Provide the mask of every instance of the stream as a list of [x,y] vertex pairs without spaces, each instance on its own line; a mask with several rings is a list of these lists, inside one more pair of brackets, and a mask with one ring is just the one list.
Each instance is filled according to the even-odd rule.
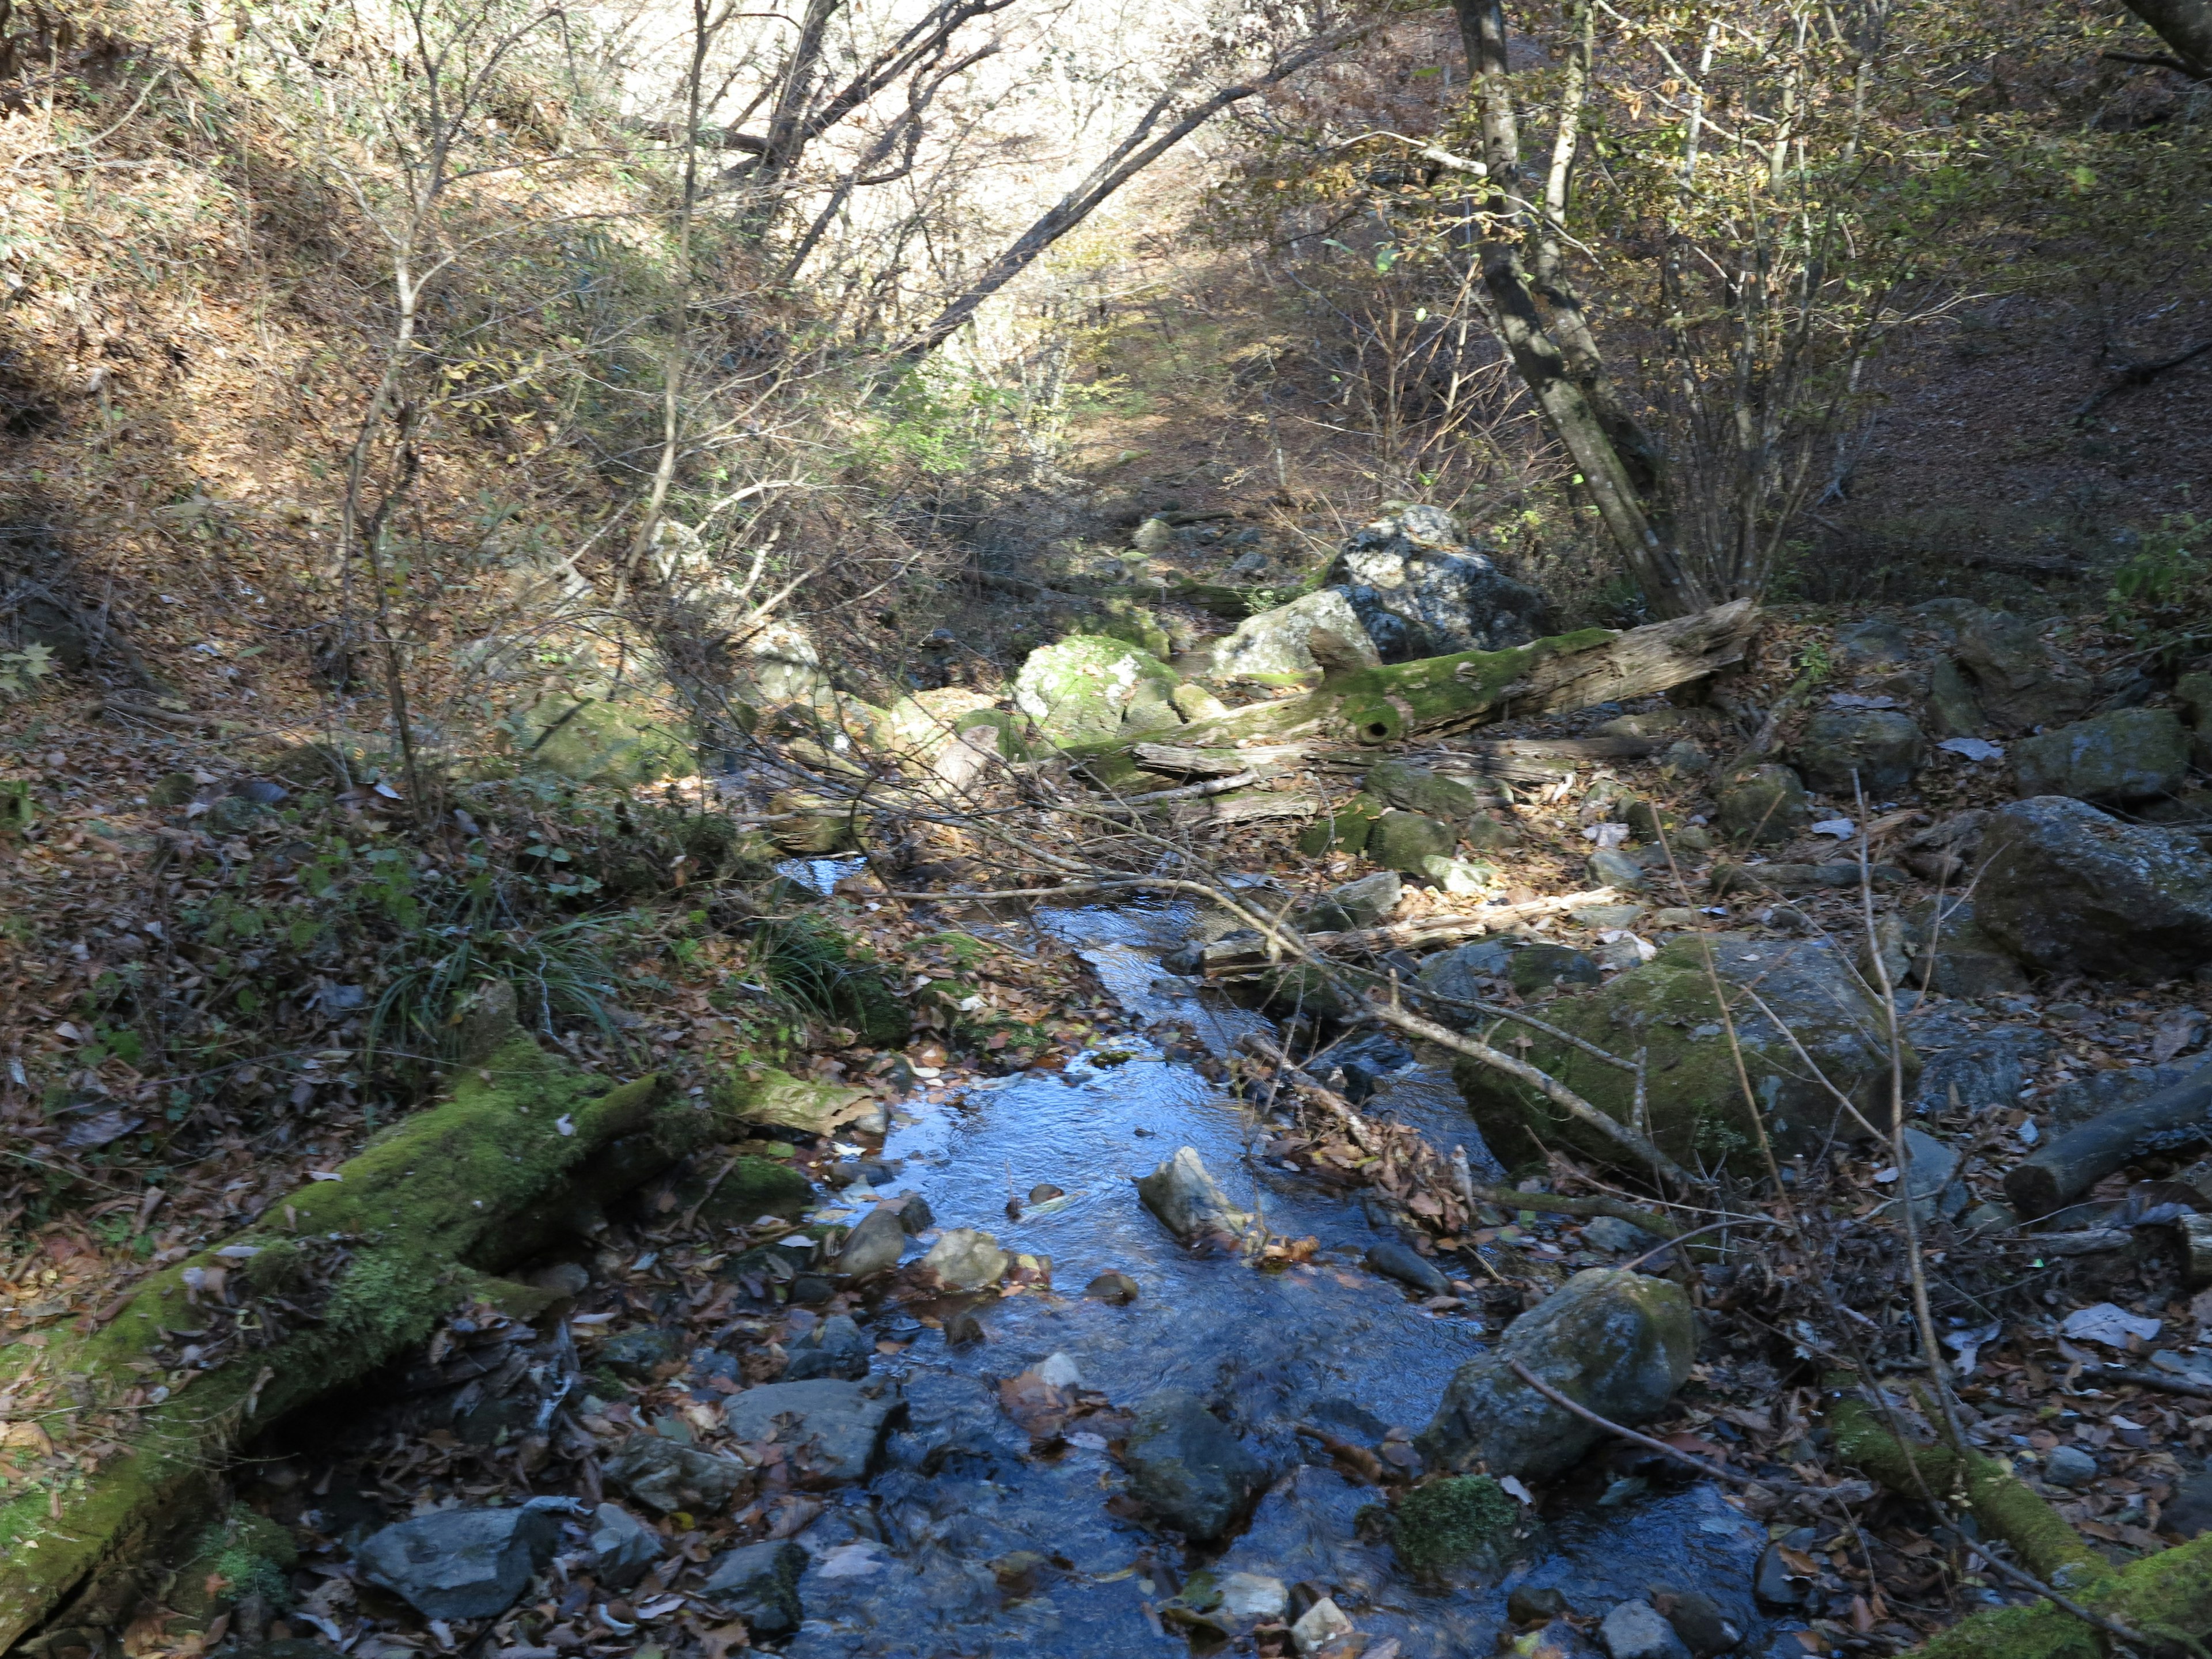
[[[1019,1074],[902,1110],[881,1155],[896,1176],[878,1194],[921,1193],[941,1227],[978,1227],[1011,1250],[1049,1257],[1059,1296],[1010,1296],[981,1310],[986,1340],[956,1346],[911,1319],[872,1332],[912,1346],[877,1369],[900,1380],[908,1414],[878,1477],[847,1492],[801,1538],[815,1561],[800,1583],[806,1622],[785,1650],[804,1659],[869,1655],[1157,1656],[1183,1639],[1159,1624],[1158,1609],[1192,1571],[1250,1572],[1332,1597],[1377,1649],[1394,1638],[1407,1659],[1492,1653],[1514,1588],[1555,1587],[1573,1613],[1598,1618],[1622,1601],[1694,1589],[1711,1596],[1746,1638],[1739,1652],[1802,1654],[1802,1646],[1761,1616],[1750,1589],[1766,1532],[1706,1483],[1569,1481],[1580,1501],[1546,1516],[1535,1553],[1502,1575],[1469,1575],[1450,1587],[1414,1585],[1395,1565],[1388,1544],[1362,1540],[1358,1517],[1380,1494],[1340,1473],[1302,1423],[1367,1446],[1425,1425],[1454,1367],[1480,1349],[1486,1327],[1471,1313],[1428,1311],[1419,1297],[1362,1266],[1363,1252],[1382,1237],[1360,1204],[1247,1155],[1255,1134],[1249,1109],[1141,1038],[1100,1042],[1061,1075]],[[1037,1455],[996,1397],[997,1382],[1060,1354],[1120,1408],[1166,1387],[1194,1391],[1232,1421],[1278,1476],[1246,1528],[1216,1553],[1181,1550],[1107,1507],[1122,1480],[1103,1438],[1073,1431],[1063,1453]],[[1034,921],[1081,952],[1139,1030],[1170,1018],[1217,1054],[1264,1020],[1161,972],[1157,958],[1192,938],[1196,915],[1184,904],[1039,911]],[[1274,1272],[1181,1246],[1139,1204],[1131,1182],[1183,1146],[1194,1147],[1237,1204],[1262,1212],[1274,1235],[1320,1241],[1311,1261]],[[1490,1161],[1443,1069],[1419,1065],[1395,1074],[1365,1109],[1412,1119],[1440,1146],[1463,1144],[1480,1170]],[[1108,1269],[1130,1275],[1141,1294],[1126,1307],[1083,1297],[1081,1286]],[[1043,1182],[1066,1194],[1009,1221],[1006,1200]],[[969,918],[963,926],[1021,950],[1027,929]],[[1025,1554],[1046,1564],[1003,1589],[1003,1567]]]

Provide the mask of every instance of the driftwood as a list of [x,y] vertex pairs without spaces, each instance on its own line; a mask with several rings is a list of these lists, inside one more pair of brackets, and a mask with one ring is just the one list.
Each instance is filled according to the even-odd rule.
[[319,1395],[357,1378],[429,1335],[438,1321],[477,1299],[522,1316],[541,1310],[549,1296],[491,1277],[574,1231],[599,1204],[657,1173],[707,1137],[718,1115],[646,1079],[611,1090],[542,1049],[514,1023],[512,991],[479,1004],[474,1060],[458,1070],[450,1099],[410,1117],[336,1171],[270,1206],[252,1227],[143,1282],[105,1314],[0,1348],[0,1392],[9,1415],[41,1422],[53,1450],[14,1480],[0,1520],[0,1652],[68,1606],[73,1617],[127,1616],[142,1559],[204,1518],[203,1500],[229,1455],[251,1435]]
[[1322,745],[1309,743],[1229,748],[1202,748],[1163,743],[1139,742],[1129,750],[1139,766],[1152,771],[1194,776],[1221,776],[1251,771],[1261,776],[1272,775],[1289,766],[1322,754]]
[[[1592,628],[1503,651],[1465,653],[1334,675],[1312,692],[1249,706],[1175,730],[1176,747],[1226,748],[1248,740],[1377,745],[1449,732],[1498,720],[1575,708],[1659,692],[1700,678],[1741,660],[1760,616],[1753,601],[1741,600],[1696,615],[1621,633]],[[1129,740],[1114,740],[1072,747],[1076,754],[1127,753]]]
[[1429,761],[1436,771],[1498,778],[1509,782],[1552,783],[1577,769],[1609,761],[1644,758],[1659,747],[1651,740],[1630,737],[1574,739],[1465,742],[1439,752]]
[[[1315,952],[1339,957],[1376,956],[1393,950],[1416,950],[1465,941],[1531,918],[1615,902],[1619,896],[1609,887],[1518,903],[1486,907],[1472,912],[1430,915],[1406,922],[1342,933],[1317,933],[1305,937],[1305,945]],[[1207,947],[1202,957],[1207,975],[1266,968],[1288,960],[1283,951],[1263,939],[1228,941]]]
[[2147,1154],[2212,1140],[2212,1066],[2206,1066],[2177,1084],[2135,1103],[2106,1113],[2060,1136],[2007,1174],[2004,1184],[2008,1198],[2023,1216],[2049,1214],[2095,1184],[2099,1180]]
[[1254,789],[1240,793],[1175,801],[1161,808],[1170,823],[1182,829],[1198,829],[1270,819],[1315,817],[1327,809],[1327,798],[1316,786],[1300,785],[1285,789]]

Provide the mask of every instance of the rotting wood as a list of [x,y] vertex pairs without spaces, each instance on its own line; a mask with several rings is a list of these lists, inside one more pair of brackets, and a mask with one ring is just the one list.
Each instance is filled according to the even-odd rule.
[[[1317,954],[1338,957],[1378,955],[1392,950],[1413,951],[1471,939],[1522,921],[1617,902],[1619,894],[1609,887],[1453,915],[1433,915],[1406,922],[1340,933],[1318,933],[1307,936],[1304,943]],[[1267,967],[1289,959],[1280,949],[1259,939],[1248,943],[1231,942],[1207,947],[1205,965],[1208,975]]]
[[2144,1155],[2212,1140],[2212,1066],[2206,1066],[2174,1085],[2134,1103],[2108,1112],[2060,1136],[2006,1174],[2006,1194],[2023,1216],[2047,1215],[2094,1186],[2097,1182]]
[[1659,747],[1648,738],[1622,738],[1551,740],[1463,741],[1425,758],[1437,772],[1465,774],[1514,782],[1538,784],[1553,782],[1579,769],[1607,762],[1645,758]]
[[[438,1321],[473,1299],[533,1314],[546,1297],[491,1276],[547,1246],[602,1203],[658,1173],[708,1138],[721,1117],[648,1077],[611,1089],[543,1049],[514,1023],[513,990],[500,985],[477,1004],[471,1060],[455,1072],[450,1098],[406,1120],[333,1173],[272,1204],[252,1227],[141,1282],[105,1322],[88,1321],[0,1349],[0,1389],[15,1406],[50,1394],[63,1403],[45,1423],[57,1451],[0,1505],[0,1652],[64,1608],[127,1610],[140,1561],[198,1515],[194,1499],[246,1438],[319,1394],[360,1376],[428,1335]],[[215,1364],[200,1370],[165,1355],[166,1332],[200,1327]]]
[[1310,743],[1252,746],[1245,748],[1200,748],[1165,743],[1140,742],[1132,746],[1131,753],[1139,765],[1155,771],[1195,776],[1220,776],[1250,771],[1263,778],[1322,753],[1321,745]]
[[1180,829],[1198,829],[1279,818],[1311,818],[1326,809],[1326,797],[1316,786],[1297,786],[1285,789],[1253,789],[1236,793],[1179,800],[1167,804],[1162,810],[1170,823]]

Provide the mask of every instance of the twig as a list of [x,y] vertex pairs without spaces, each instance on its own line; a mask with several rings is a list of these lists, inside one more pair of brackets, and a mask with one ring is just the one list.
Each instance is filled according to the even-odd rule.
[[2212,1399],[2212,1382],[2191,1380],[2150,1370],[2106,1363],[2097,1366],[2096,1374],[2106,1380],[2127,1382],[2191,1397]]
[[1615,1436],[1679,1462],[1703,1475],[1721,1481],[1773,1491],[1820,1493],[1827,1490],[1800,1483],[1742,1474],[1705,1462],[1668,1444],[1613,1421],[1565,1396],[1537,1377],[1518,1358],[1510,1358],[1507,1366],[1516,1376],[1554,1404]]

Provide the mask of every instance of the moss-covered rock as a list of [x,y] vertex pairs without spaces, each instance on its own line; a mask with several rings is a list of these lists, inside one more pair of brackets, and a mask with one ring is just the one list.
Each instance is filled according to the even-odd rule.
[[[1645,965],[1623,972],[1601,989],[1553,1003],[1547,1017],[1564,1030],[1624,1058],[1646,1048],[1650,1138],[1671,1158],[1685,1163],[1723,1159],[1747,1173],[1764,1173],[1757,1123],[1737,1074],[1736,1049],[1778,1157],[1817,1153],[1832,1129],[1848,1138],[1859,1129],[1839,1109],[1814,1065],[1875,1124],[1889,1118],[1890,1071],[1883,1012],[1842,955],[1827,940],[1756,940],[1720,935],[1674,940]],[[1621,1148],[1525,1085],[1468,1059],[1456,1062],[1454,1074],[1492,1152],[1510,1164],[1533,1159],[1545,1144],[1565,1146],[1609,1163],[1621,1158]],[[1608,1115],[1629,1123],[1634,1110],[1632,1077],[1540,1034],[1524,1057]],[[1919,1070],[1919,1058],[1908,1047],[1902,1056],[1907,1094]]]
[[2011,746],[2011,757],[2023,796],[2061,795],[2094,801],[2124,802],[2149,799],[2177,791],[2186,780],[2191,764],[2190,735],[2172,708],[2124,708],[2016,740]]
[[726,1079],[713,1091],[714,1106],[726,1119],[738,1123],[778,1127],[815,1136],[825,1136],[874,1109],[874,1097],[866,1091],[816,1079],[800,1079],[775,1067],[760,1067],[757,1074]]
[[1307,826],[1301,833],[1297,842],[1301,854],[1316,857],[1334,850],[1357,854],[1366,850],[1375,824],[1389,808],[1380,798],[1364,793]]
[[1375,822],[1364,848],[1370,860],[1387,869],[1411,873],[1421,873],[1424,860],[1434,856],[1449,857],[1457,843],[1457,832],[1452,825],[1439,819],[1414,812],[1392,811],[1381,814]]
[[1396,1553],[1410,1571],[1430,1575],[1466,1563],[1488,1566],[1498,1565],[1513,1540],[1518,1516],[1518,1504],[1489,1475],[1458,1475],[1431,1480],[1408,1492],[1391,1514],[1391,1537]]
[[1798,772],[1811,787],[1847,801],[1853,798],[1854,777],[1870,801],[1891,799],[1906,789],[1925,761],[1925,742],[1917,724],[1909,715],[1890,709],[1829,709],[1814,714],[1792,751]]
[[1771,844],[1791,840],[1811,819],[1811,808],[1802,781],[1792,769],[1777,764],[1765,764],[1739,770],[1723,782],[1718,793],[1717,819],[1723,831],[1736,841]]
[[1395,807],[1455,823],[1470,817],[1487,804],[1488,798],[1462,778],[1449,776],[1403,760],[1385,760],[1370,769],[1363,786],[1367,793],[1380,797]]
[[795,1218],[811,1200],[814,1188],[805,1175],[793,1165],[773,1158],[742,1155],[726,1168],[696,1169],[675,1189],[679,1207],[688,1210],[696,1204],[701,1221],[711,1226],[748,1225],[766,1214]]
[[1172,693],[1179,680],[1173,672],[1142,647],[1096,635],[1077,635],[1032,652],[1015,677],[1014,698],[1017,707],[1054,742],[1074,743],[1114,738],[1123,734],[1178,726],[1183,722],[1173,706]]
[[667,711],[641,702],[553,698],[533,708],[524,724],[530,734],[520,746],[526,764],[578,781],[635,784],[696,773],[700,766],[682,720]]

